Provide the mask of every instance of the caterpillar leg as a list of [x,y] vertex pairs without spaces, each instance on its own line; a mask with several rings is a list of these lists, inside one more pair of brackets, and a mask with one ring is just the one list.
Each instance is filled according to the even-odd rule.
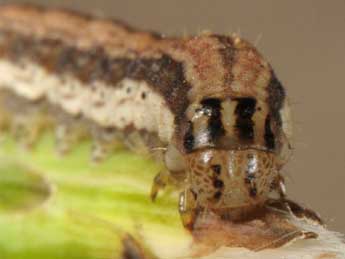
[[42,115],[36,114],[27,114],[29,115],[24,114],[24,116],[18,115],[14,115],[10,123],[10,131],[13,136],[17,142],[25,148],[29,149],[33,147],[38,140],[42,132],[47,126],[44,119]]
[[56,149],[58,153],[58,154],[63,155],[69,152],[82,138],[83,134],[78,130],[66,124],[61,124],[56,126],[55,132],[56,142]]
[[6,131],[8,128],[10,124],[9,121],[10,121],[9,117],[7,113],[3,108],[2,110],[1,104],[2,106],[1,94],[0,97],[0,135],[3,135]]
[[101,162],[108,158],[118,145],[118,143],[116,142],[105,142],[97,140],[94,140],[92,147],[91,156],[91,160],[96,163]]
[[184,172],[171,172],[167,170],[163,170],[156,175],[153,181],[153,182],[150,195],[152,202],[153,200],[154,202],[157,197],[159,192],[165,188],[167,186],[174,186],[180,189],[184,182],[185,174]]
[[164,170],[164,171],[159,172],[155,177],[153,181],[153,183],[151,189],[150,197],[152,201],[155,201],[158,195],[159,191],[163,189],[169,184],[169,180],[170,176],[169,172]]
[[47,128],[49,123],[43,111],[43,106],[42,101],[38,100],[32,102],[25,100],[23,100],[13,94],[1,89],[0,94],[0,129],[1,133],[8,131],[20,145],[27,149],[33,148],[40,136],[46,127]]
[[164,170],[160,172],[154,177],[153,183],[151,188],[151,192],[150,196],[152,201],[156,201],[155,200],[157,197],[159,192],[165,188],[165,187],[171,185],[171,186],[175,186],[177,187],[179,185],[178,180],[174,174],[174,173],[168,171],[168,170]]
[[119,134],[116,129],[112,128],[102,128],[92,125],[91,128],[91,133],[93,140],[91,158],[93,162],[100,162],[109,157],[111,153],[122,146]]

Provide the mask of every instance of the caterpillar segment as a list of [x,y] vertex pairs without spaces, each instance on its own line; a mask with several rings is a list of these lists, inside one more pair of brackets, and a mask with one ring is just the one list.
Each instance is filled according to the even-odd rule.
[[92,158],[96,161],[101,160],[115,150],[120,142],[135,152],[148,155],[157,150],[156,159],[165,165],[165,169],[154,178],[150,198],[156,199],[159,191],[167,185],[175,185],[180,191],[179,209],[183,224],[188,230],[193,230],[201,215],[207,213],[234,221],[255,217],[268,208],[273,193],[278,192],[281,196],[275,200],[280,204],[286,204],[285,188],[281,169],[287,161],[291,148],[291,124],[289,106],[284,89],[271,66],[251,44],[235,35],[229,36],[206,33],[196,36],[177,38],[162,37],[158,34],[136,30],[117,22],[78,14],[66,10],[17,5],[2,5],[0,9],[0,59],[1,125],[8,125],[12,132],[32,145],[43,129],[54,128],[57,138],[57,150],[63,154],[85,137],[94,139]]

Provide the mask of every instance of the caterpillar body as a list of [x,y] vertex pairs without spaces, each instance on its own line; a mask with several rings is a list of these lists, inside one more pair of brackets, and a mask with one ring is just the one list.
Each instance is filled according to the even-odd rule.
[[279,171],[286,161],[286,155],[290,149],[291,125],[285,91],[270,65],[250,43],[236,36],[227,36],[211,34],[179,38],[168,38],[152,33],[139,31],[115,21],[90,17],[64,10],[50,9],[28,6],[5,5],[0,8],[0,66],[1,126],[16,125],[16,130],[25,134],[26,141],[33,142],[40,129],[50,122],[56,126],[59,151],[66,152],[69,143],[79,134],[90,134],[95,142],[94,159],[102,158],[119,138],[135,151],[157,147],[164,148],[160,158],[166,167],[154,180],[151,197],[155,198],[159,190],[171,182],[177,183],[181,189],[179,208],[184,226],[192,228],[198,212],[206,210],[235,219],[240,219],[261,207],[268,201],[272,192],[278,192],[283,199],[285,194],[283,178]]

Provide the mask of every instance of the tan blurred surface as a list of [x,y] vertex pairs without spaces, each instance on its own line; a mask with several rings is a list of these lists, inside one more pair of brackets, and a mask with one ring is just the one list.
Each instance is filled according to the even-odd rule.
[[43,3],[47,5],[68,7],[101,15],[112,16],[128,22],[137,27],[172,34],[190,34],[205,30],[220,33],[236,32],[257,45],[259,49],[272,64],[278,76],[285,86],[292,104],[295,126],[295,146],[294,156],[284,171],[287,178],[288,195],[313,208],[320,213],[331,229],[345,233],[345,134],[345,109],[343,104],[345,92],[345,0],[324,1],[320,0],[288,1],[262,0],[258,1],[240,0],[232,1],[226,0],[210,1],[164,1],[160,0],[152,1],[128,0],[124,1],[108,0],[34,0],[28,1],[0,0],[0,3],[13,3],[24,2]]

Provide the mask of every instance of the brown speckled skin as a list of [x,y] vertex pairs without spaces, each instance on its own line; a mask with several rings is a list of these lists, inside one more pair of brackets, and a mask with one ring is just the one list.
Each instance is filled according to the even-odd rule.
[[[276,178],[281,177],[278,171],[281,167],[280,154],[284,147],[289,145],[283,125],[286,121],[280,116],[285,102],[285,92],[270,66],[250,43],[235,36],[225,36],[210,34],[181,38],[163,38],[156,34],[135,30],[118,22],[81,15],[65,10],[51,9],[29,6],[5,5],[0,8],[0,58],[18,65],[23,60],[28,60],[46,69],[51,74],[59,75],[70,74],[86,85],[95,80],[104,82],[110,87],[116,87],[117,83],[126,78],[147,82],[151,89],[164,98],[166,104],[174,116],[174,135],[166,146],[173,145],[180,153],[186,164],[187,191],[192,193],[194,201],[181,210],[198,209],[208,209],[220,211],[261,206],[267,199]],[[205,152],[211,154],[211,161],[203,161]],[[216,166],[221,166],[220,173],[215,172]]]

